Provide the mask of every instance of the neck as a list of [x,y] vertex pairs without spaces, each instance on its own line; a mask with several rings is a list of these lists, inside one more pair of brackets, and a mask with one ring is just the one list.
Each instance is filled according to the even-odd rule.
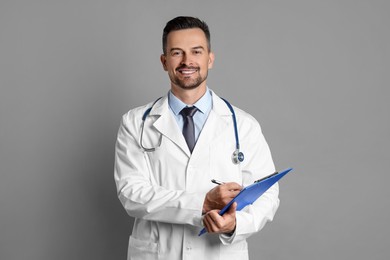
[[204,86],[200,86],[194,89],[183,89],[179,87],[173,86],[171,86],[171,89],[172,93],[184,103],[188,105],[192,105],[198,101],[205,93],[207,88],[206,89],[206,84],[202,85]]

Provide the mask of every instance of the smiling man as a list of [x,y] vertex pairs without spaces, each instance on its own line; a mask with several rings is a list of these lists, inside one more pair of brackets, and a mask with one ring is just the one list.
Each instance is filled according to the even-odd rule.
[[205,28],[206,32],[199,28],[190,28],[183,30],[176,30],[172,31],[168,34],[164,34],[163,39],[166,43],[163,48],[164,54],[161,55],[161,61],[166,72],[167,70],[171,83],[171,90],[174,95],[180,99],[184,96],[191,99],[189,103],[185,102],[183,103],[192,104],[203,96],[207,88],[206,81],[208,74],[208,69],[212,68],[214,60],[214,54],[211,52],[209,42],[208,43],[209,35],[208,28]]
[[[227,103],[216,95],[206,84],[209,69],[213,68],[214,56],[211,49],[209,28],[206,23],[194,17],[177,17],[167,23],[163,32],[163,53],[160,58],[163,68],[170,78],[170,90],[167,95],[149,104],[131,110],[123,116],[116,144],[115,169],[115,178],[119,198],[128,214],[136,219],[129,241],[128,259],[225,259],[248,259],[246,238],[262,229],[267,222],[272,220],[279,204],[277,183],[253,204],[238,212],[234,203],[222,217],[218,213],[242,188],[275,171],[269,148],[262,134],[260,126],[254,118],[245,112]],[[245,155],[245,160],[237,158],[236,149],[235,124],[237,128],[241,150]],[[223,184],[216,186],[211,182],[211,178],[221,180]],[[204,226],[208,233],[198,237],[199,232]]]

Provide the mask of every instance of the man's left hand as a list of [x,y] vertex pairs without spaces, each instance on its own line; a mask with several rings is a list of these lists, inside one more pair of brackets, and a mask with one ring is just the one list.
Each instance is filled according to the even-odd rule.
[[205,214],[203,220],[204,225],[208,233],[230,233],[234,232],[236,225],[236,209],[237,205],[235,201],[230,207],[228,211],[222,216],[218,215],[220,210],[212,210]]

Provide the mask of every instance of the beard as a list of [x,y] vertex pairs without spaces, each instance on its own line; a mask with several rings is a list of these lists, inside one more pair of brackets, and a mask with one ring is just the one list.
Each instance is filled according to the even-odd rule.
[[176,69],[176,71],[177,71],[183,68],[196,69],[197,69],[197,75],[195,78],[189,77],[184,76],[183,78],[179,78],[178,76],[174,75],[170,75],[170,79],[172,83],[183,89],[189,90],[194,89],[198,87],[207,79],[208,73],[207,71],[206,74],[203,78],[202,76],[199,71],[200,71],[200,68],[190,67],[182,66]]

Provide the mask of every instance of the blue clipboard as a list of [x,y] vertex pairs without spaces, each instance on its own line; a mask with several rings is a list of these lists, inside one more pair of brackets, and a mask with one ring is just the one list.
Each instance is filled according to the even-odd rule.
[[[237,202],[237,211],[241,210],[248,205],[252,204],[255,201],[266,191],[289,172],[293,169],[289,168],[281,172],[276,172],[261,179],[248,186],[241,190],[239,194],[230,201],[219,213],[219,215],[223,215],[224,213],[228,211],[229,207],[235,202]],[[204,227],[197,236],[200,236],[207,232]]]

